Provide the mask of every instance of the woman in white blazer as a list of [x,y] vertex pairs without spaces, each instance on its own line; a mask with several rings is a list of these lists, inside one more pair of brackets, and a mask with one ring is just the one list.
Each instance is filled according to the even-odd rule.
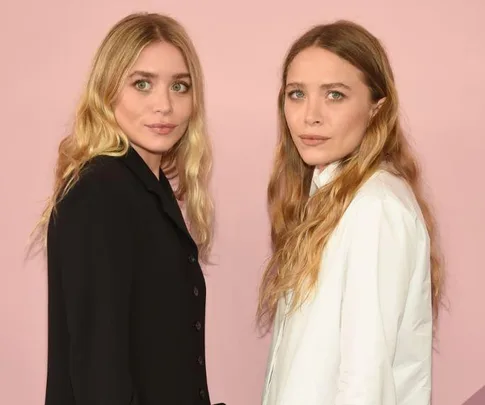
[[430,403],[433,330],[439,308],[442,276],[432,214],[422,195],[418,165],[404,136],[398,118],[399,105],[393,75],[388,58],[380,42],[361,26],[346,20],[312,28],[293,44],[285,59],[279,101],[280,133],[268,195],[272,229],[273,253],[262,280],[258,317],[261,326],[273,326],[273,335],[262,402],[266,405],[426,405]]

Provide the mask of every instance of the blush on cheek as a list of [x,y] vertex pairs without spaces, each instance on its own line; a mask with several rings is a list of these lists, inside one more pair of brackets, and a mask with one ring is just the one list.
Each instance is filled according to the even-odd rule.
[[122,131],[129,137],[134,136],[133,132],[135,132],[135,128],[140,120],[141,115],[140,108],[142,104],[136,101],[137,97],[130,96],[125,89],[115,106],[114,111],[115,118]]
[[339,147],[339,152],[342,156],[342,158],[351,154],[357,149],[358,149],[362,141],[365,134],[365,128],[356,128],[346,136],[341,139]]

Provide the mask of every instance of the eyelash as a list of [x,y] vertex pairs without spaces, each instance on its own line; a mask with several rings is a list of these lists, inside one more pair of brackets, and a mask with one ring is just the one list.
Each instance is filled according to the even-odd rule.
[[148,83],[150,86],[151,84],[150,80],[140,79],[133,82],[133,87],[135,87],[135,89],[142,92],[146,92],[148,90],[145,90],[138,88],[138,85],[141,83]]
[[[335,90],[330,90],[332,91],[328,91],[326,95],[327,97],[332,94],[334,94],[338,95],[338,98],[336,99],[328,99],[333,102],[338,102],[346,98],[345,94]],[[295,98],[293,97],[295,93],[303,93],[303,91],[301,90],[295,89],[297,90],[292,90],[287,93],[287,97],[293,100],[298,100],[301,98]]]
[[[144,93],[150,90],[145,89],[145,90],[138,88],[139,83],[148,83],[151,87],[152,83],[150,80],[142,79],[138,79],[140,80],[136,80],[133,84],[133,87],[139,91]],[[182,91],[175,91],[178,93],[182,93],[182,94],[186,93],[190,90],[191,86],[192,85],[188,83],[183,81],[178,81],[174,83],[173,83],[171,87],[175,85],[180,85],[185,86],[186,89]]]
[[183,81],[180,81],[176,82],[172,85],[180,85],[185,86],[186,89],[183,91],[178,92],[180,93],[186,93],[190,90],[191,86],[189,83]]

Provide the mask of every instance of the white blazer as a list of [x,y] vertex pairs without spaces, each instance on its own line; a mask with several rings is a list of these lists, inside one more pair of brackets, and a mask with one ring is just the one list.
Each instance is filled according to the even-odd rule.
[[[404,181],[381,169],[363,185],[346,211],[323,252],[318,284],[310,300],[292,316],[286,316],[287,303],[285,299],[280,300],[276,315],[262,401],[262,405],[430,405],[432,345],[432,319],[429,238],[423,217],[412,190]],[[321,172],[315,171],[310,194],[330,181],[338,166],[335,162]]]

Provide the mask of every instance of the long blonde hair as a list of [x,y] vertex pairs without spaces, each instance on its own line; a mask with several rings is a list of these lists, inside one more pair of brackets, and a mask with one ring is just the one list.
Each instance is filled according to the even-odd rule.
[[118,125],[114,117],[113,106],[130,69],[146,46],[157,41],[166,41],[179,49],[186,60],[193,85],[193,111],[186,133],[176,145],[162,157],[161,167],[169,178],[177,177],[178,186],[175,192],[177,199],[184,201],[189,228],[199,248],[201,260],[207,262],[211,245],[213,232],[213,203],[208,190],[209,179],[212,166],[212,155],[211,146],[206,133],[205,122],[203,75],[199,59],[194,47],[184,28],[176,20],[164,15],[144,13],[135,13],[126,17],[113,26],[96,52],[86,87],[77,108],[72,133],[61,141],[56,167],[54,189],[35,231],[37,241],[42,240],[45,244],[48,224],[58,203],[78,181],[82,169],[88,161],[99,155],[122,156],[128,152],[130,142]]
[[[400,126],[398,114],[398,97],[390,64],[385,51],[379,41],[364,28],[352,22],[342,20],[334,23],[314,27],[299,38],[291,47],[284,62],[281,86],[278,99],[279,121],[279,136],[273,168],[268,188],[268,201],[271,224],[272,255],[265,270],[260,288],[258,322],[261,327],[269,328],[274,319],[278,300],[288,292],[292,292],[290,314],[305,301],[317,283],[322,252],[336,226],[361,185],[384,163],[393,174],[403,179],[412,187],[425,219],[431,243],[431,272],[433,313],[436,321],[440,304],[443,278],[440,254],[437,242],[434,218],[421,189],[420,169]],[[369,88],[373,102],[386,98],[373,118],[359,148],[341,162],[338,176],[310,199],[309,192],[313,168],[303,162],[291,138],[284,113],[285,88],[288,69],[294,58],[303,50],[314,46],[321,47],[343,58],[361,71]]]

